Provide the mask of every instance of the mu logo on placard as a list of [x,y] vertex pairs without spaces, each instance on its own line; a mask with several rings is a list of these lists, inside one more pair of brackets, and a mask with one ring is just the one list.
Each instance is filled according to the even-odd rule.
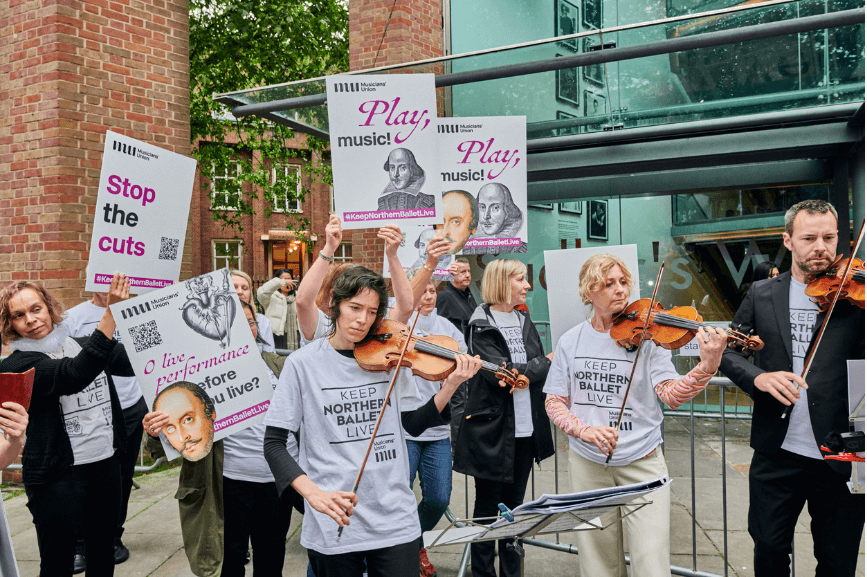
[[135,157],[136,153],[136,147],[125,144],[118,141],[113,141],[112,146],[112,150],[121,152]]

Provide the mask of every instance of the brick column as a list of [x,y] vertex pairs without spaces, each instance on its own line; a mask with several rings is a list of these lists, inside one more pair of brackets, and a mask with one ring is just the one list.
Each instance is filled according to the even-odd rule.
[[[385,0],[348,0],[349,22],[350,70],[359,70],[426,59],[443,55],[442,12],[442,0],[397,0],[393,2]],[[352,230],[353,260],[377,272],[381,272],[383,259],[384,243],[376,238],[376,229]]]
[[[183,155],[190,154],[188,4],[183,0],[7,0],[0,9],[0,237],[10,240],[0,243],[0,282],[23,279],[41,282],[69,308],[89,297],[83,290],[105,134],[109,129]],[[181,278],[190,277],[193,246],[187,241],[183,258]]]

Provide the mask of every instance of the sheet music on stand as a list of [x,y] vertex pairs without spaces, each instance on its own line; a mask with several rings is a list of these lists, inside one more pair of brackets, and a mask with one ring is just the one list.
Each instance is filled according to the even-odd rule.
[[[631,501],[668,485],[671,481],[666,475],[650,481],[622,486],[575,493],[551,495],[545,494],[534,500],[520,505],[511,511],[514,521],[502,517],[496,518],[456,519],[446,529],[429,531],[424,534],[424,547],[431,547],[510,538],[518,540],[537,535],[580,530],[605,529],[599,522],[600,517],[620,506],[628,506]],[[632,506],[622,517],[626,516],[650,503],[646,502]]]

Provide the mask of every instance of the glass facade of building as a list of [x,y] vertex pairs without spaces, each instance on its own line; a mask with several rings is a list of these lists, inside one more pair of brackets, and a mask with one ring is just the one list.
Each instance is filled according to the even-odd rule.
[[[529,3],[517,0],[447,1],[445,35],[448,57],[404,66],[385,67],[377,73],[433,73],[447,78],[438,91],[446,116],[526,115],[529,147],[529,253],[514,256],[527,264],[533,286],[527,301],[534,321],[549,320],[546,285],[544,251],[634,243],[638,250],[641,296],[650,296],[660,263],[667,264],[658,296],[664,306],[693,304],[708,321],[729,321],[736,310],[756,264],[768,260],[787,271],[790,260],[781,240],[784,210],[804,198],[826,198],[860,221],[863,214],[863,127],[846,122],[864,101],[864,26],[860,0],[779,0],[760,4],[752,0],[740,4],[727,0],[553,0]],[[322,78],[222,96],[233,105],[301,99],[267,112],[274,118],[327,134],[328,126]],[[600,61],[575,67],[550,64],[560,57],[571,63],[583,55],[625,48],[655,50],[655,55],[607,56]],[[803,23],[805,31],[756,37],[776,26]],[[494,254],[470,257],[477,282]],[[688,42],[690,38],[712,39],[699,48],[667,49],[671,42]],[[849,14],[847,23],[819,26],[805,23]],[[750,35],[735,41],[716,41],[722,34],[741,31]],[[750,126],[759,117],[771,128]],[[824,123],[837,111],[845,117]],[[852,164],[860,145],[862,161]]]

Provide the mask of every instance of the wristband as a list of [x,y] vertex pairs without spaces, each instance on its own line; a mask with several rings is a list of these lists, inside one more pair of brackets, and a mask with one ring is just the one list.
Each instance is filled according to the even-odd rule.
[[432,273],[436,272],[435,271],[435,269],[428,266],[427,263],[424,263],[423,266],[424,269]]
[[334,256],[325,256],[321,250],[318,255],[321,259],[328,261],[332,263],[334,262]]

